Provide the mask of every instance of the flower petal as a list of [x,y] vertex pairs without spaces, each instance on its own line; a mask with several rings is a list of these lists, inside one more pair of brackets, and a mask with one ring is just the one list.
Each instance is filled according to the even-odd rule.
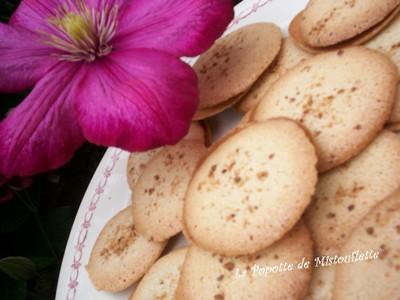
[[13,25],[17,25],[29,30],[34,31],[38,31],[47,28],[47,20],[52,14],[62,1],[58,0],[22,0],[20,4],[12,16],[9,23]]
[[194,56],[203,52],[212,45],[215,40],[222,34],[233,17],[233,7],[232,0],[195,0],[187,1],[165,0],[136,0],[134,1],[125,1],[125,3],[121,8],[118,33],[115,39],[115,46],[121,49],[144,48],[151,48],[163,51],[179,56]]
[[154,50],[142,49],[137,49],[132,51],[114,52],[97,63],[88,65],[89,70],[82,82],[76,97],[76,106],[83,133],[88,140],[96,144],[119,147],[129,151],[140,151],[178,142],[187,132],[198,103],[196,75],[190,67],[178,59],[168,54]]
[[59,167],[71,158],[74,152],[84,141],[80,128],[74,113],[72,97],[73,92],[79,78],[79,64],[60,63],[51,70],[44,78],[39,81],[29,96],[0,123],[0,173],[7,177],[18,176],[28,176]]
[[0,23],[0,92],[16,92],[34,85],[56,61],[54,58],[50,57],[52,49],[42,44],[39,39],[38,35],[24,29]]

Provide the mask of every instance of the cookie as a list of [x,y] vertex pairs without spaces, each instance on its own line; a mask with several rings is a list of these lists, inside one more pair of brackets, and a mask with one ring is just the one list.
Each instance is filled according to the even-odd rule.
[[191,125],[187,134],[184,138],[184,140],[193,140],[198,141],[202,143],[207,146],[210,142],[210,134],[209,130],[204,122],[198,122],[194,121]]
[[128,300],[173,300],[178,283],[182,266],[187,252],[187,248],[180,248],[169,253],[158,260],[150,269],[146,274]]
[[397,90],[397,94],[396,96],[394,105],[391,116],[389,120],[389,123],[392,124],[396,123],[400,123],[400,85],[399,83]]
[[384,53],[389,56],[396,65],[400,72],[400,13],[395,18],[380,34],[376,36],[365,44],[366,47],[383,52]]
[[[268,248],[256,254],[238,257],[229,257],[213,254],[195,246],[190,246],[185,260],[177,290],[176,300],[194,300],[201,299],[230,300],[249,299],[253,300],[298,299],[303,298],[309,283],[311,275],[311,268],[298,268],[299,262],[312,260],[312,242],[306,227],[300,223],[283,238]],[[287,268],[282,267],[286,263]],[[279,270],[274,272],[270,269]]]
[[306,296],[303,300],[328,300],[332,299],[335,279],[335,266],[327,266],[325,267],[313,268],[312,276],[309,288]]
[[127,178],[130,189],[133,191],[138,179],[142,173],[145,168],[147,164],[161,149],[162,148],[158,148],[156,149],[150,150],[143,152],[135,152],[130,154],[128,159],[127,168]]
[[199,111],[219,105],[237,96],[245,91],[250,87],[272,62],[280,50],[282,36],[280,30],[276,25],[269,23],[257,23],[245,26],[231,33],[220,39],[206,52],[199,58],[193,67],[198,76],[199,82],[199,94],[200,100],[199,107]]
[[[138,179],[142,173],[147,164],[154,156],[160,152],[162,148],[158,148],[156,149],[150,150],[143,152],[136,152],[129,155],[127,167],[127,178],[130,189],[133,190]],[[203,122],[192,122],[192,123],[187,134],[182,140],[192,140],[199,141],[207,146],[211,144],[211,132],[209,127]]]
[[298,221],[309,202],[314,190],[317,178],[316,165],[317,160],[315,150],[303,129],[294,122],[286,119],[274,119],[267,122],[253,124],[234,130],[227,136],[214,145],[197,169],[188,188],[184,205],[184,223],[190,239],[200,247],[222,255],[242,255],[254,253],[263,249],[282,237]]
[[193,120],[203,120],[210,117],[222,112],[231,107],[239,101],[245,94],[246,93],[242,93],[222,103],[217,105],[210,108],[204,108],[200,110],[197,110],[193,118]]
[[145,273],[158,258],[167,244],[165,242],[159,243],[160,242],[149,241],[138,233],[133,222],[131,206],[120,212],[107,222],[98,237],[93,247],[86,269],[93,284],[97,290],[101,290],[115,292],[122,291],[133,284],[142,277]]
[[257,81],[251,89],[241,101],[237,105],[238,110],[242,112],[246,112],[255,107],[258,103],[260,99],[271,87],[274,82],[285,73],[299,63],[311,57],[312,55],[296,46],[294,42],[291,37],[283,39],[282,47],[276,61],[275,65],[270,67],[263,74]]
[[305,216],[317,248],[317,253],[321,253],[330,248],[340,248],[352,230],[365,215],[376,205],[400,187],[400,137],[394,133],[387,131],[383,131],[362,153],[344,165],[320,176],[314,196],[313,202],[308,209]]
[[302,12],[302,16],[300,20],[300,26],[303,37],[308,45],[315,47],[324,47],[333,45],[352,38],[366,31],[383,20],[395,9],[400,5],[400,0],[387,0],[375,1],[371,0],[359,1],[354,0],[350,1],[346,0],[310,0],[305,8]]
[[[365,300],[386,299],[398,299],[400,292],[400,211],[400,194],[397,192],[371,211],[362,221],[353,232],[341,251],[341,256],[351,255],[356,252],[373,259],[366,261],[360,261],[347,264],[341,264],[337,266],[336,273],[334,295],[334,299],[347,300],[361,299]],[[371,252],[376,252],[377,260]]]
[[360,47],[354,47],[332,52],[321,54],[309,59],[290,70],[276,82],[260,102],[254,111],[252,119],[256,121],[261,121],[276,117],[286,117],[300,122],[308,131],[313,142],[316,146],[319,156],[318,169],[322,172],[333,168],[345,162],[355,156],[371,142],[381,130],[391,114],[397,87],[397,70],[391,61],[384,55],[375,51]]
[[387,127],[386,125],[386,129],[394,132],[399,133],[400,131],[400,122],[398,123],[389,124]]
[[304,39],[302,34],[300,25],[302,16],[302,12],[296,15],[292,21],[289,26],[289,33],[299,48],[311,53],[315,54],[330,51],[338,50],[346,47],[353,46],[361,45],[367,42],[377,35],[383,30],[390,24],[392,20],[396,18],[400,11],[400,6],[399,6],[391,12],[386,18],[376,25],[372,27],[364,32],[350,39],[341,42],[334,45],[323,47],[314,47],[309,45]]
[[174,146],[166,147],[155,156],[147,165],[138,181],[132,194],[132,209],[136,227],[138,231],[149,239],[157,241],[164,241],[182,231],[182,221],[183,201],[190,180],[198,162],[206,152],[205,146],[201,143],[194,141],[182,141]]

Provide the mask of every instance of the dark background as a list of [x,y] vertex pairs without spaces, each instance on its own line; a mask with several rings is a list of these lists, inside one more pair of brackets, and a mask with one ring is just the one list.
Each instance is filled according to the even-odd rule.
[[[86,143],[77,152],[72,160],[62,168],[30,178],[22,180],[18,178],[5,182],[0,176],[0,199],[9,198],[5,203],[0,204],[0,300],[18,300],[22,299],[39,300],[45,300],[54,299],[59,270],[70,229],[84,193],[106,149]],[[19,104],[29,91],[17,94],[0,94],[0,120],[4,118],[9,109]],[[0,21],[6,23],[21,0],[0,0]],[[234,2],[239,4],[240,0]]]

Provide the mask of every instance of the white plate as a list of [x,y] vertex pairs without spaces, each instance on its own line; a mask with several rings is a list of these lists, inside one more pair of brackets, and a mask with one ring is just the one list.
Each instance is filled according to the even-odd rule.
[[[82,201],[71,231],[62,263],[57,289],[56,300],[127,300],[131,290],[116,294],[97,291],[90,282],[85,267],[88,261],[92,247],[99,233],[107,221],[118,212],[130,204],[130,192],[126,178],[126,168],[128,153],[111,147],[107,151],[97,169],[89,185]],[[289,22],[306,4],[308,0],[245,0],[235,7],[235,17],[228,29],[227,33],[248,24],[259,22],[273,22],[280,26],[286,34]],[[214,139],[218,138],[239,120],[240,115],[233,110],[229,110],[214,118]],[[189,59],[189,63],[193,63],[194,59]]]

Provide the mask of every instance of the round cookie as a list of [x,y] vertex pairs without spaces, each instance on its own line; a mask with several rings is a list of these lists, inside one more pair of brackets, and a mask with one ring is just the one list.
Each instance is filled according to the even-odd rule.
[[389,120],[390,125],[391,124],[398,123],[400,122],[400,84],[399,84],[397,89],[397,93],[394,105],[391,116]]
[[160,243],[147,240],[138,233],[133,222],[131,206],[120,212],[107,222],[98,237],[93,247],[86,269],[92,282],[96,289],[101,290],[115,292],[122,291],[140,279],[161,254],[166,245],[164,242]]
[[195,141],[182,141],[174,146],[166,147],[155,156],[147,165],[138,181],[132,194],[132,209],[136,227],[139,232],[150,240],[163,241],[179,233],[182,229],[182,220],[183,202],[189,182],[199,161],[206,154],[206,149],[203,144]]
[[400,199],[399,191],[371,211],[362,221],[352,233],[349,239],[343,247],[341,251],[341,256],[350,255],[356,250],[362,253],[373,251],[378,251],[378,259],[347,264],[342,264],[337,266],[336,273],[334,295],[333,299],[348,300],[360,299],[364,300],[387,299],[398,299],[400,292]]
[[392,131],[396,133],[399,133],[400,131],[400,123],[395,123],[391,124],[390,123],[387,127],[386,125],[386,129]]
[[365,44],[368,48],[380,51],[389,56],[396,65],[400,72],[400,14],[398,14],[394,20],[379,34]]
[[400,5],[400,0],[384,0],[378,1],[370,0],[358,1],[354,0],[350,1],[346,0],[310,0],[305,8],[302,12],[302,16],[300,20],[300,26],[303,37],[308,45],[315,47],[324,47],[333,45],[350,39],[366,31],[386,18],[395,9]]
[[313,269],[312,276],[309,288],[306,297],[302,300],[328,300],[332,299],[333,292],[335,279],[335,266],[329,266],[325,267],[319,267]]
[[[258,253],[249,256],[233,257],[220,256],[204,250],[195,246],[190,247],[186,256],[176,294],[176,300],[200,300],[204,299],[225,300],[256,300],[299,299],[303,298],[309,283],[312,269],[297,269],[299,262],[312,260],[312,244],[307,227],[300,223],[291,231],[280,240],[268,248]],[[261,269],[279,268],[282,264],[281,272],[263,273]],[[292,270],[289,272],[289,264],[293,264]],[[287,267],[283,270],[285,262]]]
[[184,262],[187,251],[187,248],[180,248],[169,253],[158,260],[150,269],[140,282],[128,300],[173,300],[178,283],[182,266]]
[[193,120],[203,120],[207,118],[211,117],[219,113],[224,111],[232,106],[238,102],[245,94],[246,93],[242,93],[222,103],[217,105],[210,108],[206,108],[199,110],[197,110],[193,118]]
[[243,99],[237,105],[238,110],[242,112],[246,112],[255,107],[258,103],[261,98],[271,87],[274,82],[285,73],[299,63],[313,56],[296,46],[296,45],[291,37],[288,37],[283,40],[282,46],[279,54],[276,60],[275,65],[267,69],[250,90]]
[[213,146],[207,157],[201,163],[194,174],[185,198],[184,209],[184,223],[189,239],[204,249],[223,255],[242,255],[254,253],[263,249],[282,237],[298,221],[309,202],[314,191],[317,178],[316,165],[317,160],[315,150],[303,129],[294,122],[286,119],[276,119],[261,123],[255,123],[233,130],[230,134]]
[[150,150],[143,152],[135,152],[130,154],[128,159],[127,168],[127,178],[130,189],[133,191],[138,179],[142,173],[145,168],[147,164],[161,149],[162,148],[158,148],[156,149]]
[[273,61],[280,49],[282,36],[280,30],[276,25],[269,23],[255,23],[241,28],[220,39],[205,53],[199,58],[193,67],[197,74],[199,79],[199,95],[200,99],[199,108],[200,111],[206,108],[211,108],[232,99],[247,90],[257,79]]
[[392,20],[396,18],[396,17],[400,11],[400,6],[399,6],[391,12],[386,18],[376,25],[367,30],[360,34],[350,39],[341,42],[334,45],[323,47],[314,47],[309,45],[304,39],[301,30],[300,25],[302,16],[302,12],[299,13],[294,17],[289,26],[289,33],[299,48],[300,48],[310,53],[316,54],[325,52],[330,51],[339,50],[346,47],[352,46],[361,45],[370,40],[378,34],[388,26]]
[[206,125],[202,122],[198,122],[194,121],[195,122],[192,122],[188,132],[186,136],[185,135],[184,140],[193,140],[198,141],[204,144],[204,145],[208,145],[209,143],[209,138],[210,140],[209,134],[207,131]]
[[308,131],[317,149],[319,155],[318,170],[326,171],[343,163],[356,155],[371,142],[383,127],[390,116],[395,98],[397,85],[397,70],[391,61],[381,53],[360,47],[353,47],[333,52],[321,54],[309,59],[290,70],[275,83],[256,108],[252,116],[253,121],[261,121],[276,117],[286,117],[300,122]]
[[[127,167],[127,177],[129,186],[131,190],[134,190],[135,184],[145,168],[147,164],[156,154],[160,152],[162,148],[158,148],[142,152],[136,152],[129,155]],[[211,144],[211,135],[210,128],[203,122],[192,122],[192,123],[187,134],[182,140],[192,140],[199,141],[207,146]]]
[[341,245],[345,242],[349,234],[362,218],[377,204],[400,187],[400,137],[394,133],[387,131],[383,131],[362,153],[344,165],[320,176],[314,196],[313,202],[307,210],[305,217],[316,245],[317,253],[324,253],[327,249],[336,248],[340,249]]

